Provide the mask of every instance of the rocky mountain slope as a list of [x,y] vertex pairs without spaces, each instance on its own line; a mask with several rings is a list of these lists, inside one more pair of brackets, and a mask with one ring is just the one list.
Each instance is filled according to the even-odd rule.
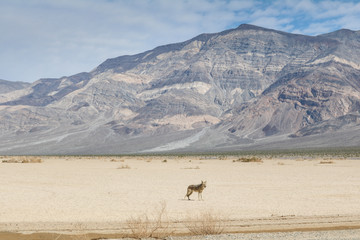
[[0,79],[0,94],[2,94],[17,90],[27,87],[31,84],[30,83],[22,82],[14,82]]
[[242,149],[347,146],[358,146],[360,142],[359,134],[360,124],[360,31],[342,30],[314,37],[287,33],[244,24],[237,28],[214,34],[203,34],[184,42],[162,46],[140,54],[109,59],[90,72],[57,79],[40,79],[27,88],[0,94],[0,154],[110,154],[167,151],[233,151]]

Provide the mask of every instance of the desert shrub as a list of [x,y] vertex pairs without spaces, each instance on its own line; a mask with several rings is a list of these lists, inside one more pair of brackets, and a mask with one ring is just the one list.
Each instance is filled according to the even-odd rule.
[[166,202],[161,202],[159,207],[157,207],[150,218],[146,213],[140,216],[132,217],[125,222],[131,234],[130,236],[134,238],[148,238],[146,237],[163,238],[169,236],[175,231],[170,228],[170,222],[167,216],[166,206]]
[[123,162],[126,160],[122,159],[115,159],[113,158],[109,161],[112,162]]
[[22,161],[22,163],[42,163],[42,159],[39,157],[24,157]]
[[261,158],[253,156],[254,157],[243,157],[236,159],[238,160],[233,160],[233,162],[263,162]]
[[128,165],[122,165],[117,168],[118,169],[130,169],[132,168]]
[[324,160],[319,162],[321,163],[319,164],[333,164],[334,162],[330,160]]
[[42,163],[43,161],[40,157],[30,156],[22,156],[20,157],[11,157],[10,159],[2,160],[3,163]]
[[189,217],[189,218],[185,223],[186,228],[193,234],[196,235],[209,235],[220,234],[224,232],[225,226],[225,219],[218,214],[217,214],[212,211],[207,211],[197,215],[194,217]]

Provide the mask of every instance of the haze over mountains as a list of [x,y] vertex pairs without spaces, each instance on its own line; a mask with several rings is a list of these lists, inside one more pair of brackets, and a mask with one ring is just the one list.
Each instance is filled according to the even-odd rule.
[[184,42],[162,46],[143,53],[109,59],[90,72],[57,79],[41,79],[30,85],[2,88],[0,94],[0,154],[111,154],[174,151],[204,152],[209,151],[233,151],[245,149],[266,149],[347,146],[360,146],[360,32],[343,29],[338,31],[314,37],[287,33],[245,24],[236,28],[213,34],[203,34]]

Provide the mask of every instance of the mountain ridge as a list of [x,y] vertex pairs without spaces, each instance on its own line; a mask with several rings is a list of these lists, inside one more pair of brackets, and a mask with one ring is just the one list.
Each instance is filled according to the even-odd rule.
[[31,83],[21,82],[17,82],[0,79],[0,94],[2,94],[18,90],[28,87],[30,84]]
[[[57,79],[42,79],[19,91],[0,95],[0,140],[0,152],[6,154],[30,153],[35,154],[111,154],[165,151],[222,151],[258,148],[287,148],[325,146],[338,146],[341,138],[345,139],[351,127],[356,133],[359,127],[360,101],[360,39],[358,31],[342,30],[317,36],[300,35],[244,24],[236,28],[216,33],[201,34],[187,41],[160,46],[146,52],[108,59],[90,72]],[[347,145],[359,146],[360,139],[355,135]],[[336,140],[321,139],[324,135],[337,133]]]

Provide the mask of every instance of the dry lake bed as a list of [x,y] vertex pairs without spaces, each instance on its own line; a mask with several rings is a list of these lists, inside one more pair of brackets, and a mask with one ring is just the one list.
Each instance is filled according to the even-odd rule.
[[[215,157],[197,156],[133,156],[85,157],[61,156],[25,157],[0,157],[0,239],[74,239],[74,236],[81,236],[87,239],[103,237],[114,238],[131,233],[131,222],[144,220],[153,221],[161,219],[163,228],[173,236],[191,235],[188,224],[203,218],[204,212],[218,221],[223,233],[245,233],[301,231],[340,230],[353,229],[357,235],[360,225],[360,160],[343,159],[301,158],[264,158],[254,161],[244,162],[236,156]],[[191,195],[191,201],[184,199],[188,184],[199,184],[203,179],[208,182],[203,194],[203,201],[199,201],[197,192]]]

